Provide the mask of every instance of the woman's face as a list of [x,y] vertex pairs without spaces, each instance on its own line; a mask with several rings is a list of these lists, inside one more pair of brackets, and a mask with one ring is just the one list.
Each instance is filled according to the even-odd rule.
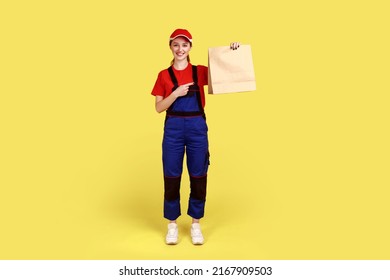
[[189,55],[189,51],[191,50],[191,45],[189,41],[182,37],[178,37],[171,42],[170,48],[176,61],[187,60],[187,56]]

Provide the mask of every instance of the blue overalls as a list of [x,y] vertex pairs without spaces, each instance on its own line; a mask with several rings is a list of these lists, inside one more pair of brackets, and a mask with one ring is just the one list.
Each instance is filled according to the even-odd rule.
[[[190,180],[190,194],[187,214],[193,218],[198,219],[204,217],[205,200],[206,196],[207,174],[209,162],[208,137],[207,134],[208,129],[202,104],[200,94],[197,75],[197,67],[192,65],[192,74],[194,84],[190,86],[187,95],[177,98],[174,102],[168,109],[166,115],[162,148],[163,148],[164,191],[164,217],[170,220],[175,220],[181,215],[180,200],[180,187],[183,164],[184,153],[186,152],[187,164]],[[168,69],[171,79],[174,85],[172,92],[179,86],[171,65]]]

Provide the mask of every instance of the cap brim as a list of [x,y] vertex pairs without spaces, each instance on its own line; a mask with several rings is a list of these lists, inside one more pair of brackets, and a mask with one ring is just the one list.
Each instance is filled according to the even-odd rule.
[[193,42],[191,41],[193,40],[184,35],[178,35],[172,38],[170,38],[170,42],[171,41],[179,37],[183,37],[186,38],[189,42]]

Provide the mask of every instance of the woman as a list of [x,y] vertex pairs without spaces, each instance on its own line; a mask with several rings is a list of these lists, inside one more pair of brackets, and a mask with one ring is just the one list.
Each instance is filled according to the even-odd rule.
[[[204,85],[208,85],[208,67],[199,65],[195,66],[190,63],[189,53],[192,47],[192,36],[186,29],[177,29],[170,35],[169,44],[173,57],[170,68],[160,71],[152,92],[155,97],[155,106],[158,113],[166,111],[166,116],[163,141],[164,199],[164,217],[169,220],[166,244],[178,244],[178,228],[175,220],[181,215],[180,204],[180,186],[184,154],[186,153],[188,171],[190,178],[190,194],[187,214],[192,217],[191,236],[193,245],[201,245],[204,241],[199,221],[204,215],[206,195],[207,175],[209,160],[208,142],[206,118],[204,111],[205,102]],[[239,47],[239,43],[232,43],[230,48],[234,50]]]

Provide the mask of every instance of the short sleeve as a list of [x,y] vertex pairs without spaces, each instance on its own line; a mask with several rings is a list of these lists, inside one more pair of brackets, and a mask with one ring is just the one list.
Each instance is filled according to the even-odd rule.
[[165,96],[165,90],[162,75],[162,70],[158,75],[158,76],[152,91],[151,94],[155,96]]
[[199,85],[204,86],[204,85],[208,85],[208,66],[198,65],[198,77]]

